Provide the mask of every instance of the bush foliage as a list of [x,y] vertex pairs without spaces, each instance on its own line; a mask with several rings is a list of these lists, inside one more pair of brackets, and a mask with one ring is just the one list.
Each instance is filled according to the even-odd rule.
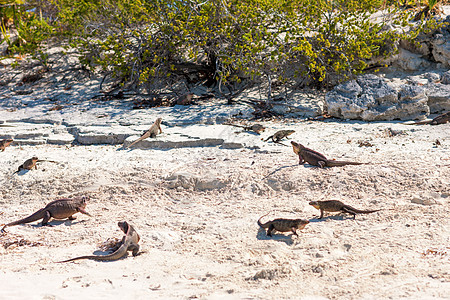
[[436,28],[435,20],[417,22],[413,30],[408,22],[415,13],[392,4],[385,7],[387,1],[373,0],[194,0],[187,1],[175,0],[64,0],[39,1],[1,0],[8,3],[0,6],[2,32],[6,33],[9,19],[17,30],[20,39],[9,50],[17,52],[38,52],[40,43],[51,36],[57,36],[69,40],[72,47],[79,49],[81,62],[93,70],[101,69],[127,87],[145,87],[156,88],[173,84],[183,78],[192,83],[228,85],[246,80],[259,80],[263,79],[299,82],[320,87],[362,72],[372,58],[389,54],[395,49],[394,44],[400,39],[412,39],[425,28]]

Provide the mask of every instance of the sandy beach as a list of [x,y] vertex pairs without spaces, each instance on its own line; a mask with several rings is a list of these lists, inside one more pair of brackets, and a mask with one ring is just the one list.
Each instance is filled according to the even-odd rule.
[[[223,134],[239,136],[263,145],[257,148],[224,149],[220,146],[161,149],[123,149],[121,145],[13,145],[0,153],[1,177],[1,223],[7,223],[29,215],[55,199],[85,195],[91,198],[86,209],[94,217],[78,214],[76,220],[51,221],[52,227],[42,227],[39,222],[7,228],[7,234],[0,236],[1,288],[0,299],[67,299],[75,296],[92,299],[313,299],[399,299],[447,299],[450,292],[449,256],[450,144],[450,124],[413,126],[397,122],[313,121],[284,120],[263,123],[269,128],[262,136],[250,133],[236,133],[236,128]],[[135,227],[141,237],[141,254],[112,262],[85,260],[62,264],[54,262],[82,255],[100,254],[99,245],[109,239],[123,237],[116,222],[126,220]],[[291,138],[334,159],[364,162],[369,164],[324,169],[299,164],[292,148],[263,141],[276,127],[296,130]],[[264,221],[279,217],[305,219],[311,221],[296,237],[289,233],[277,233],[269,238],[256,222],[265,213]],[[336,199],[360,209],[382,209],[368,215],[357,215],[355,220],[348,214],[329,213],[322,219],[318,219],[319,212],[308,201]],[[11,175],[23,161],[33,155],[58,162],[41,162],[36,170]],[[160,139],[170,139],[171,133],[163,133]]]

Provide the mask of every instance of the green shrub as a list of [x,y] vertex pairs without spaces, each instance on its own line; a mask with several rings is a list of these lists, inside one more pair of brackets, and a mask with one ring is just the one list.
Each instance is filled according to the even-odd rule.
[[[34,13],[22,13],[20,35],[31,45],[37,45],[51,33],[69,39],[70,45],[80,50],[82,63],[94,70],[100,69],[128,88],[145,87],[155,89],[175,85],[180,81],[227,84],[238,83],[243,80],[251,81],[279,79],[283,82],[303,80],[305,84],[321,87],[329,85],[363,71],[373,57],[391,54],[396,49],[385,45],[393,45],[400,39],[412,39],[422,30],[436,27],[422,23],[413,31],[409,31],[408,20],[413,12],[399,9],[394,6],[384,7],[384,1],[378,0],[357,1],[353,0],[219,0],[197,1],[161,0],[51,0],[52,16],[45,21]],[[374,23],[373,14],[382,10],[386,13]],[[393,23],[397,29],[385,30],[387,23]]]

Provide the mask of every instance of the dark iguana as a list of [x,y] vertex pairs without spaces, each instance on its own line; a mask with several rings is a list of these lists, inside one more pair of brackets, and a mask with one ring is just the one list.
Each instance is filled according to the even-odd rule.
[[5,140],[1,140],[0,143],[0,149],[2,152],[6,150],[4,149],[9,146],[13,141],[13,139],[3,139]]
[[85,211],[86,206],[88,198],[84,196],[77,198],[69,198],[59,199],[51,202],[44,207],[31,215],[25,218],[7,224],[3,227],[1,231],[4,232],[6,227],[33,222],[42,219],[42,226],[48,225],[48,221],[52,218],[57,219],[66,219],[73,220],[76,218],[72,216],[79,212],[86,215],[91,216],[88,212]]
[[309,222],[309,221],[301,219],[287,219],[281,218],[272,220],[265,223],[261,223],[261,219],[265,216],[269,215],[267,214],[261,217],[260,217],[257,223],[260,227],[264,229],[268,229],[267,232],[267,236],[272,236],[272,232],[275,230],[281,232],[289,232],[289,231],[293,232],[293,234],[298,236],[296,230],[302,230]]
[[280,130],[273,135],[268,137],[265,141],[267,141],[271,138],[274,143],[280,143],[281,145],[280,141],[285,138],[287,138],[287,137],[295,132],[294,130]]
[[299,164],[304,164],[302,163],[307,162],[312,165],[321,167],[322,168],[326,167],[330,167],[350,165],[360,165],[365,163],[346,161],[341,161],[329,160],[322,154],[293,141],[291,141],[293,148],[294,153],[299,156]]
[[380,210],[361,210],[357,209],[345,204],[340,201],[336,200],[328,200],[326,201],[313,201],[309,202],[309,205],[311,205],[316,208],[320,210],[320,215],[319,219],[323,218],[324,212],[324,211],[331,212],[343,212],[348,213],[353,215],[353,219],[355,219],[357,213],[358,214],[366,214],[376,212]]

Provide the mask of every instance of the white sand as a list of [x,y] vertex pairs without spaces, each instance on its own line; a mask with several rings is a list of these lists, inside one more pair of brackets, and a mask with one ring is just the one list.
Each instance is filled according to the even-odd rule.
[[[70,64],[53,61],[53,71],[34,84],[19,86],[22,71],[5,66],[0,71],[4,86],[0,86],[0,120],[19,127],[0,127],[0,136],[21,133],[21,140],[0,154],[0,223],[7,223],[27,216],[57,198],[87,195],[92,199],[86,208],[94,217],[79,214],[76,221],[52,221],[53,227],[41,227],[39,222],[7,228],[8,234],[0,236],[0,299],[117,299],[386,299],[449,299],[450,291],[450,124],[435,126],[410,126],[394,122],[304,122],[292,120],[265,123],[269,129],[261,136],[235,132],[241,130],[222,125],[198,125],[220,123],[228,117],[241,113],[247,117],[252,109],[242,105],[226,106],[210,100],[198,106],[131,110],[132,98],[122,101],[90,100],[97,93],[101,78],[93,79],[59,71],[68,69]],[[74,257],[98,252],[98,245],[111,238],[123,236],[116,223],[123,220],[133,224],[141,237],[141,255],[112,262],[81,261],[59,264],[54,262]],[[116,132],[137,135],[158,117],[165,119],[164,134],[155,139],[166,145],[177,139],[179,149],[144,149],[124,150],[118,145],[66,146],[49,144],[70,142],[76,133],[86,141],[117,140]],[[300,165],[291,148],[260,141],[282,128],[296,130],[291,138],[331,158],[371,163],[367,165],[322,169]],[[269,212],[263,221],[278,217],[307,219],[311,221],[297,238],[289,233],[277,233],[270,239],[256,224],[257,218]],[[359,209],[384,209],[379,212],[357,216],[354,221],[349,215],[329,214],[322,220],[317,220],[318,212],[308,201],[337,199]],[[42,162],[37,170],[12,175],[19,165],[33,155],[59,163]],[[182,141],[219,139],[221,147],[186,147]],[[303,100],[310,114],[318,100]],[[372,147],[359,147],[359,142],[371,142]],[[30,90],[31,94],[19,94],[20,90]],[[225,149],[225,144],[242,148]],[[401,134],[390,136],[390,129]],[[51,110],[59,104],[62,110]]]
[[[41,227],[38,222],[7,228],[8,234],[0,238],[2,242],[21,238],[41,245],[0,247],[0,299],[67,299],[75,297],[82,299],[183,299],[192,298],[215,299],[310,299],[331,298],[372,299],[376,298],[447,299],[450,294],[449,248],[450,244],[450,124],[435,126],[409,126],[396,123],[324,122],[288,122],[284,124],[267,123],[268,126],[291,128],[297,131],[292,138],[332,158],[371,162],[367,165],[323,169],[297,165],[298,160],[289,147],[271,145],[260,150],[241,149],[227,150],[216,147],[120,151],[118,146],[12,146],[0,153],[1,222],[5,223],[27,216],[54,199],[69,196],[87,195],[91,197],[87,209],[94,217],[79,214],[76,221],[52,221],[53,227]],[[53,262],[95,252],[99,244],[110,238],[123,236],[116,223],[124,219],[133,224],[141,237],[141,255],[112,262],[81,261],[61,264]],[[268,239],[255,221],[266,212],[272,212],[263,221],[276,217],[303,218],[312,221],[297,236],[279,233]],[[318,213],[308,201],[337,199],[360,209],[384,209],[380,212],[357,216],[354,221],[349,215],[329,214],[322,220],[317,220]],[[42,162],[37,170],[10,176],[24,160],[33,155],[60,163]],[[388,137],[386,128],[404,130],[405,134]],[[373,147],[358,147],[358,140],[371,142]],[[260,137],[244,133],[250,140]],[[174,173],[186,175],[176,180]],[[438,138],[441,146],[433,145]]]

